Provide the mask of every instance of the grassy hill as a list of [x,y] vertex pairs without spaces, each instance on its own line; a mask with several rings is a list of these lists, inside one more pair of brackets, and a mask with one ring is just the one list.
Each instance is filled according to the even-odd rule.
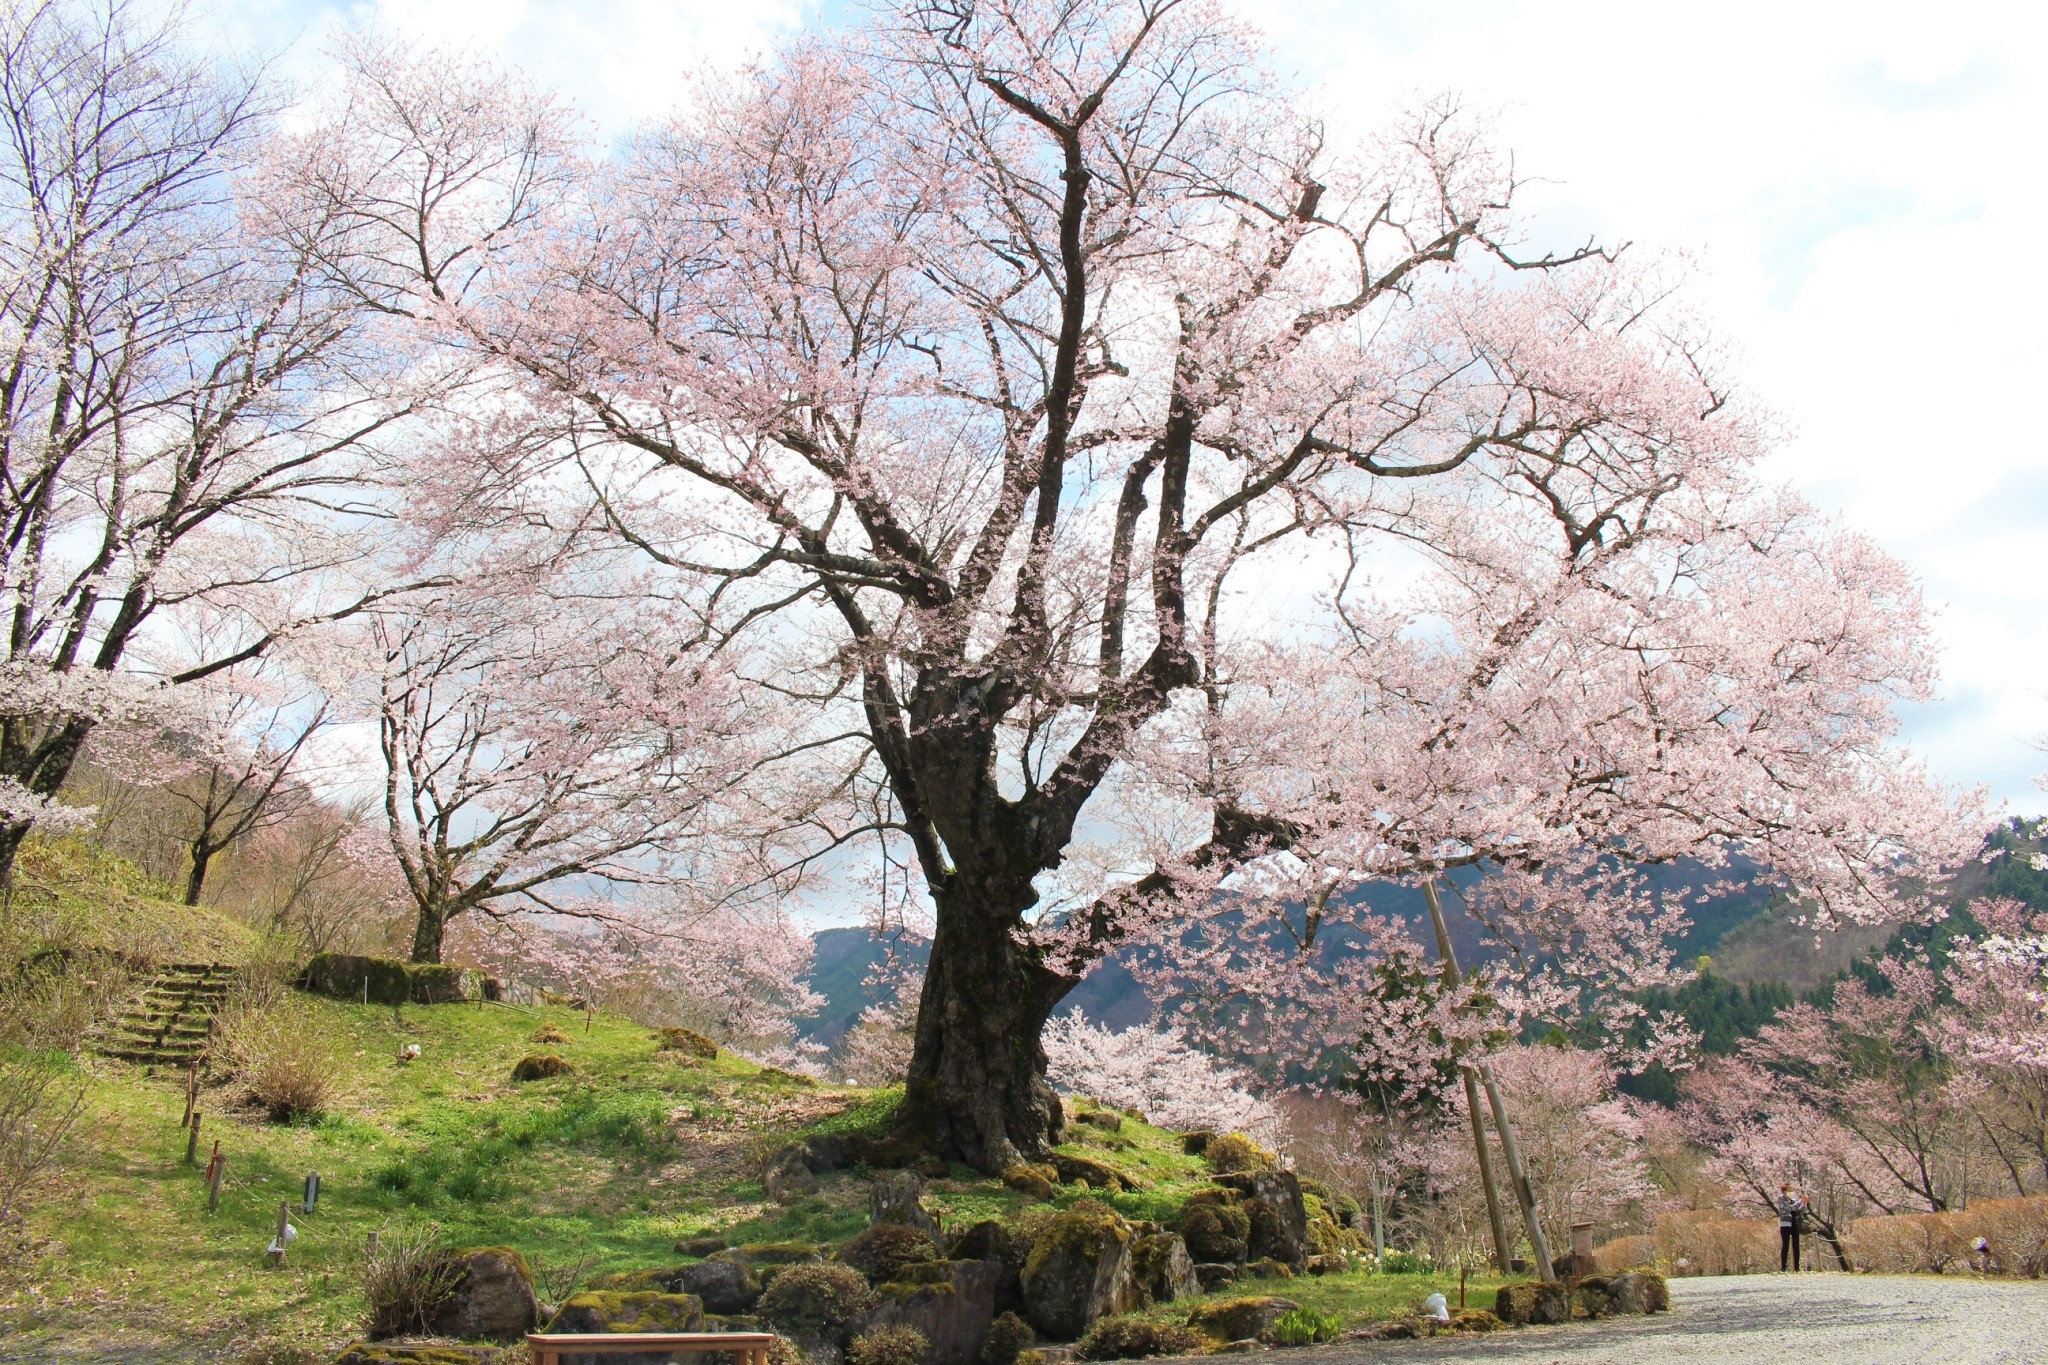
[[[209,1215],[199,1166],[186,1165],[182,1074],[81,1055],[84,1107],[68,1162],[41,1197],[30,1231],[43,1240],[39,1274],[0,1300],[0,1358],[26,1349],[38,1359],[321,1360],[356,1333],[363,1311],[358,1272],[369,1233],[427,1221],[449,1245],[512,1244],[531,1260],[546,1291],[565,1292],[568,1277],[675,1264],[677,1240],[717,1232],[731,1242],[844,1240],[866,1225],[868,1171],[823,1175],[819,1194],[791,1207],[766,1203],[757,1177],[762,1157],[796,1137],[818,1132],[880,1133],[898,1093],[817,1085],[726,1055],[708,1061],[658,1050],[654,1032],[619,1017],[504,1005],[366,1006],[292,993],[324,1048],[333,1097],[318,1120],[273,1124],[233,1080],[215,1075],[202,1090],[201,1161],[216,1140],[229,1162],[219,1210]],[[255,953],[259,936],[230,918],[162,901],[128,869],[74,845],[39,848],[23,867],[44,924],[74,945],[145,951],[157,961],[235,960]],[[1172,1135],[1131,1120],[1116,1135],[1074,1124],[1069,1152],[1108,1160],[1147,1178],[1143,1192],[1059,1191],[1055,1204],[1102,1198],[1133,1219],[1169,1217],[1209,1173]],[[1410,1310],[1439,1280],[1333,1277],[1289,1286],[1304,1303],[1356,1317]],[[959,1167],[928,1185],[927,1203],[952,1227],[1034,1208],[1027,1196]],[[282,1269],[264,1260],[280,1201],[297,1202],[309,1171],[323,1181],[317,1213],[292,1217],[301,1234]],[[520,1084],[509,1079],[516,1062],[534,1051],[556,1052],[575,1069],[568,1075]],[[550,1026],[567,1040],[540,1046],[533,1035]],[[405,1043],[420,1045],[418,1061],[395,1060]]]

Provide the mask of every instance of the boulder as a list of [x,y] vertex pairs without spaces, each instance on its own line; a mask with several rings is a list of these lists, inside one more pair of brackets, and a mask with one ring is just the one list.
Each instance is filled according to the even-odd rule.
[[435,964],[412,964],[389,959],[334,953],[315,954],[296,981],[302,990],[343,1000],[386,1005],[463,1003],[482,992],[484,976],[474,970]]
[[[703,1330],[703,1304],[695,1295],[652,1292],[583,1291],[582,1292],[567,1299],[545,1330],[552,1334],[694,1332]],[[566,1353],[561,1356],[562,1365],[647,1365],[644,1353]]]
[[1196,1202],[1192,1197],[1183,1209],[1180,1230],[1192,1256],[1198,1262],[1223,1263],[1242,1263],[1246,1258],[1251,1227],[1250,1216],[1241,1208],[1229,1202]]
[[1075,1209],[1050,1217],[1036,1234],[1019,1280],[1025,1315],[1035,1329],[1054,1341],[1080,1338],[1099,1317],[1131,1311],[1142,1303],[1142,1296],[1132,1276],[1132,1230],[1112,1211]]
[[1271,1258],[1262,1258],[1249,1262],[1245,1267],[1245,1275],[1252,1278],[1290,1279],[1295,1277],[1293,1269],[1284,1262]]
[[538,1323],[539,1312],[530,1272],[521,1254],[506,1246],[466,1249],[455,1253],[456,1276],[451,1291],[430,1314],[426,1324],[432,1335],[461,1339],[510,1341],[520,1339]]
[[1217,1177],[1219,1185],[1240,1191],[1250,1224],[1246,1253],[1251,1260],[1270,1258],[1283,1263],[1297,1273],[1305,1269],[1309,1251],[1307,1215],[1299,1182],[1293,1171],[1266,1169]]
[[1226,1285],[1237,1282],[1242,1277],[1242,1268],[1233,1263],[1196,1263],[1194,1268],[1201,1292],[1210,1293]]
[[1022,1308],[1021,1273],[1028,1250],[999,1222],[984,1220],[973,1225],[953,1238],[949,1246],[949,1255],[955,1260],[978,1260],[995,1267],[997,1277],[994,1290],[994,1301],[996,1314],[1015,1313]]
[[721,1314],[746,1313],[754,1307],[762,1292],[762,1284],[746,1265],[721,1259],[710,1259],[673,1271],[667,1287],[671,1292],[698,1296],[706,1312]]
[[1140,1291],[1153,1303],[1165,1303],[1198,1295],[1203,1290],[1184,1239],[1172,1233],[1159,1232],[1138,1237],[1132,1248],[1132,1273]]
[[1180,1140],[1183,1153],[1190,1156],[1202,1156],[1216,1136],[1214,1132],[1206,1130],[1198,1130],[1180,1134]]
[[870,1189],[870,1225],[901,1224],[910,1226],[924,1233],[936,1242],[941,1238],[938,1220],[922,1206],[923,1180],[914,1170],[885,1171],[875,1178]]
[[1274,1326],[1281,1317],[1299,1307],[1294,1301],[1279,1296],[1246,1296],[1203,1305],[1191,1313],[1187,1321],[1189,1326],[1220,1342],[1232,1342],[1249,1339],[1271,1342]]
[[1123,1124],[1123,1116],[1112,1110],[1090,1110],[1075,1115],[1075,1123],[1090,1125],[1111,1132],[1120,1132]]
[[885,1326],[908,1326],[921,1333],[928,1344],[923,1365],[974,1365],[996,1314],[995,1298],[1001,1267],[981,1259],[931,1263],[907,1268],[905,1280],[884,1283],[876,1290],[881,1303],[869,1314],[862,1331]]
[[796,1203],[818,1192],[820,1183],[808,1164],[808,1154],[804,1144],[790,1144],[773,1153],[764,1163],[761,1180],[765,1195],[772,1202],[784,1204]]
[[1652,1277],[1639,1272],[1625,1272],[1611,1276],[1596,1276],[1585,1279],[1577,1287],[1576,1297],[1589,1317],[1643,1315],[1652,1312],[1653,1294]]
[[1350,1259],[1343,1255],[1319,1255],[1310,1257],[1307,1267],[1308,1274],[1319,1276],[1346,1273],[1350,1268]]
[[813,1136],[804,1140],[805,1157],[809,1169],[815,1173],[825,1173],[844,1169],[855,1163],[851,1145],[844,1136],[828,1134]]
[[1497,1292],[1494,1313],[1502,1322],[1517,1325],[1566,1323],[1571,1318],[1572,1300],[1569,1292],[1561,1282],[1525,1281],[1501,1286]]

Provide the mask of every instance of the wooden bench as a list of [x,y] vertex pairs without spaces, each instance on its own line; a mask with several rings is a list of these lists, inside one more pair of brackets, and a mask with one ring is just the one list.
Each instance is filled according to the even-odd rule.
[[713,1352],[734,1354],[739,1358],[738,1365],[768,1365],[769,1349],[775,1337],[768,1333],[731,1332],[727,1333],[617,1333],[531,1334],[527,1335],[533,1365],[559,1365],[563,1354],[623,1353],[675,1355]]

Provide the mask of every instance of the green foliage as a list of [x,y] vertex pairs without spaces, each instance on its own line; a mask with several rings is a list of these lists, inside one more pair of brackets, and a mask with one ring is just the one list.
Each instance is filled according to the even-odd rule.
[[1299,1346],[1335,1340],[1343,1329],[1343,1319],[1337,1315],[1323,1313],[1307,1308],[1296,1308],[1282,1315],[1275,1324],[1273,1331],[1276,1343],[1283,1346]]
[[1254,1171],[1273,1165],[1273,1156],[1244,1134],[1228,1134],[1214,1139],[1205,1146],[1204,1159],[1213,1171],[1224,1174]]
[[877,1224],[858,1234],[838,1252],[835,1259],[856,1269],[873,1285],[899,1280],[906,1267],[941,1259],[940,1248],[930,1237],[915,1228],[899,1224]]
[[777,1274],[757,1305],[757,1312],[780,1330],[809,1334],[838,1329],[872,1309],[877,1299],[864,1278],[850,1267],[836,1264],[809,1264],[792,1266]]
[[891,1324],[870,1329],[854,1338],[847,1346],[845,1354],[847,1365],[920,1365],[929,1344],[923,1333],[906,1324]]
[[1036,1336],[1029,1324],[1015,1312],[1006,1311],[995,1318],[981,1349],[979,1357],[980,1365],[1014,1365],[1020,1353],[1035,1344]]
[[1428,1275],[1434,1273],[1434,1266],[1426,1257],[1408,1252],[1390,1249],[1378,1260],[1377,1269],[1379,1273],[1390,1275]]
[[1166,1355],[1182,1355],[1201,1352],[1209,1346],[1208,1340],[1198,1332],[1180,1325],[1127,1317],[1114,1317],[1099,1319],[1075,1346],[1076,1353],[1081,1359],[1095,1361],[1135,1359]]
[[441,1244],[437,1231],[424,1225],[405,1224],[382,1231],[375,1249],[366,1253],[363,1266],[364,1327],[371,1339],[425,1333],[429,1316],[453,1289],[461,1273],[455,1252]]

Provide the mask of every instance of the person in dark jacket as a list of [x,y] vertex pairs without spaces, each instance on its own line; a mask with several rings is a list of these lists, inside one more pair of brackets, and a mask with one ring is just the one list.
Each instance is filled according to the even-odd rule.
[[1782,1184],[1775,1204],[1778,1214],[1781,1240],[1780,1271],[1786,1271],[1789,1259],[1789,1268],[1795,1272],[1800,1270],[1800,1239],[1803,1228],[1803,1218],[1809,1206],[1806,1200],[1788,1181]]

